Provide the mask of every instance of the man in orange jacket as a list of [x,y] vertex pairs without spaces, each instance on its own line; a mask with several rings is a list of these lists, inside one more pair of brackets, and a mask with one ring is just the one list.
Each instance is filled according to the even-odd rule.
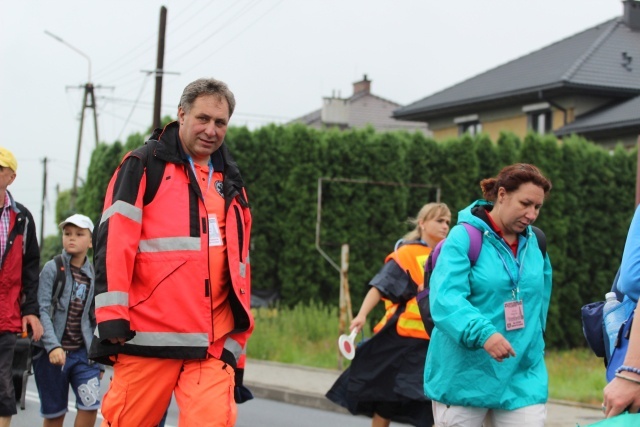
[[[159,424],[173,392],[180,410],[180,426],[234,426],[237,414],[235,398],[242,400],[241,388],[245,348],[254,323],[250,310],[250,273],[249,254],[251,215],[242,177],[223,140],[235,105],[234,96],[225,83],[212,79],[199,79],[189,84],[183,92],[178,109],[178,120],[155,132],[148,144],[126,155],[109,184],[95,245],[96,293],[95,310],[98,326],[90,357],[113,365],[114,376],[102,404],[103,426],[153,426]],[[159,171],[161,179],[151,177]]]

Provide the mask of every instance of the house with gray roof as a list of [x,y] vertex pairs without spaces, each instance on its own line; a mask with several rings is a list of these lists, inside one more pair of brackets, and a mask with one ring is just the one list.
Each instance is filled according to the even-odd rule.
[[315,128],[327,128],[334,127],[344,129],[360,128],[370,126],[379,131],[391,131],[396,130],[417,131],[429,134],[427,124],[413,121],[400,120],[392,117],[393,111],[402,106],[401,105],[371,93],[371,82],[365,73],[363,80],[353,83],[353,94],[349,97],[343,98],[334,94],[330,97],[324,97],[321,108],[291,121],[291,123],[302,123]]
[[466,80],[394,111],[393,116],[398,119],[427,123],[435,139],[440,140],[467,132],[473,134],[484,131],[495,141],[502,130],[511,131],[522,137],[528,132],[554,133],[558,138],[577,133],[597,143],[609,146],[621,142],[627,146],[635,145],[640,134],[640,1],[624,0],[622,15]]

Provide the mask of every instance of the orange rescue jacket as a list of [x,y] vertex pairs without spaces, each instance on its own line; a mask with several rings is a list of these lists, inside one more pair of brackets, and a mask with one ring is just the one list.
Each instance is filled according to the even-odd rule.
[[[159,139],[153,156],[165,163],[163,176],[154,198],[145,206],[146,169],[141,152],[137,151],[127,154],[111,180],[106,195],[103,214],[97,231],[95,249],[96,290],[95,307],[98,327],[90,355],[95,360],[109,363],[105,356],[120,353],[152,357],[188,359],[206,358],[208,352],[237,368],[242,368],[246,343],[254,324],[250,308],[250,277],[249,242],[251,217],[244,185],[237,167],[224,144],[212,156],[213,164],[224,167],[223,191],[226,213],[226,239],[231,286],[228,296],[234,319],[234,331],[213,343],[213,322],[208,260],[208,218],[200,189],[179,141],[177,122],[173,122],[153,136]],[[127,337],[125,346],[109,344],[108,338]]]

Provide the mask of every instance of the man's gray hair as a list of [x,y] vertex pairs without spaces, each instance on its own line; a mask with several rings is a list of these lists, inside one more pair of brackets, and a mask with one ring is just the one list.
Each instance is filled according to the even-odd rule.
[[229,118],[232,115],[235,108],[235,98],[233,94],[229,89],[226,83],[212,78],[200,78],[187,85],[184,90],[181,97],[179,106],[182,107],[185,112],[189,113],[195,101],[199,96],[212,95],[226,99],[229,107]]

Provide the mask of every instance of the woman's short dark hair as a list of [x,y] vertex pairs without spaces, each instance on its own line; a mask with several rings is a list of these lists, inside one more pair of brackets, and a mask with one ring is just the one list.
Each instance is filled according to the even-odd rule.
[[496,177],[484,179],[480,183],[484,199],[491,201],[496,201],[499,187],[502,187],[509,193],[517,190],[522,184],[531,183],[541,188],[546,196],[551,189],[552,185],[549,179],[545,177],[537,167],[531,164],[521,163],[517,163],[505,167],[500,171]]

